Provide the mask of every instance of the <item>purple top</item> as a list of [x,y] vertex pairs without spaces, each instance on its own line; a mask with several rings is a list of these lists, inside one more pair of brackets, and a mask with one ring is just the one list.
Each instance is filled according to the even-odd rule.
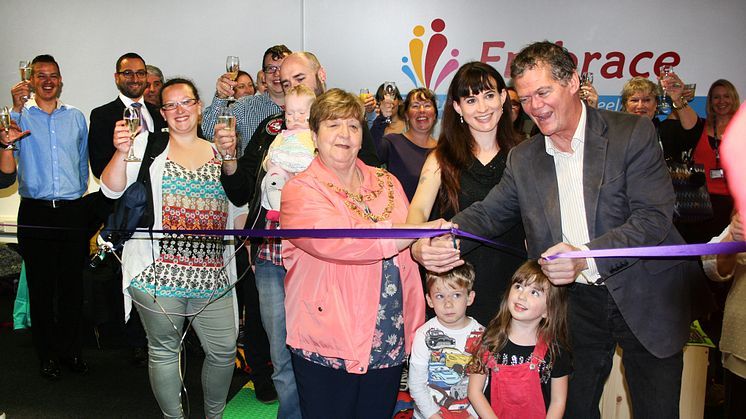
[[410,202],[414,195],[418,184],[420,173],[430,149],[421,147],[408,140],[403,134],[388,134],[375,143],[380,162],[386,165],[387,170],[393,174],[401,183],[405,193]]

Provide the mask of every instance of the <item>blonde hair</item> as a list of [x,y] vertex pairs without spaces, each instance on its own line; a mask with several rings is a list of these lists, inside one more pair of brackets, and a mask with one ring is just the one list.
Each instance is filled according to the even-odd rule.
[[316,98],[316,94],[313,90],[302,84],[299,84],[289,89],[285,94],[285,96],[292,96],[290,95],[301,97],[305,96],[307,97]]
[[473,288],[475,277],[475,271],[472,265],[468,263],[444,273],[438,273],[428,272],[426,276],[426,289],[428,293],[433,286],[437,281],[441,281],[445,284],[455,289],[458,288],[463,288],[467,290],[467,292],[471,292]]
[[659,86],[646,78],[642,77],[634,77],[625,83],[622,89],[621,96],[621,112],[628,112],[626,108],[626,103],[629,98],[637,92],[648,93],[652,95],[655,99],[657,104],[659,100]]
[[735,114],[739,107],[740,103],[739,95],[734,85],[729,81],[725,79],[717,79],[711,86],[708,92],[706,100],[706,109],[707,119],[710,124],[713,124],[714,114],[712,107],[712,98],[715,87],[722,87],[726,89],[732,100],[732,104],[730,112],[731,115]]

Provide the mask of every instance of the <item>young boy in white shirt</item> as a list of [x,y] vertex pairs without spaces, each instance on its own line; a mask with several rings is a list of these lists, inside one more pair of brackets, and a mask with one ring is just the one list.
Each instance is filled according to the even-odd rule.
[[473,301],[476,293],[472,290],[474,279],[474,269],[470,264],[465,265],[443,274],[428,273],[426,282],[427,290],[426,300],[429,306],[434,309],[436,316],[428,321],[416,331],[409,365],[408,382],[410,393],[415,402],[415,419],[477,418],[476,413],[470,405],[467,397],[468,377],[465,368],[478,346],[484,327],[466,314],[466,309]]

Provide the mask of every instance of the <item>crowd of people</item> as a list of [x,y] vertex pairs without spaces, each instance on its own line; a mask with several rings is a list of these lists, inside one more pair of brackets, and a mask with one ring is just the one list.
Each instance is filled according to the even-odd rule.
[[[741,102],[732,83],[718,79],[708,91],[706,119],[692,111],[683,81],[674,72],[657,80],[635,77],[622,87],[622,113],[596,109],[598,95],[592,85],[581,85],[572,57],[565,48],[546,41],[530,44],[513,58],[509,83],[490,65],[473,61],[460,66],[448,87],[438,139],[434,134],[439,110],[434,92],[418,87],[404,96],[382,84],[375,95],[362,97],[326,85],[326,71],[314,54],[277,45],[266,49],[255,81],[249,72],[219,75],[214,96],[203,102],[193,82],[183,78],[164,79],[161,71],[133,52],[122,55],[114,65],[119,97],[85,115],[60,100],[62,77],[59,64],[48,54],[33,59],[31,80],[12,86],[12,120],[0,135],[0,142],[17,150],[0,150],[0,181],[3,187],[19,182],[18,240],[29,286],[33,340],[43,378],[60,380],[63,366],[78,374],[88,371],[81,344],[82,272],[93,236],[126,190],[146,178],[151,228],[159,233],[136,232],[123,246],[121,271],[127,339],[135,362],[148,366],[150,384],[164,418],[183,417],[179,363],[184,337],[192,328],[205,352],[202,379],[206,418],[223,417],[238,344],[246,351],[258,400],[279,403],[278,418],[391,418],[405,367],[417,418],[494,417],[599,418],[598,405],[617,344],[621,347],[634,417],[678,418],[684,347],[692,320],[705,318],[713,307],[705,274],[715,281],[735,280],[725,305],[721,345],[727,388],[726,412],[736,417],[743,411],[746,376],[744,321],[743,255],[722,255],[698,260],[649,258],[569,258],[556,255],[569,251],[743,240],[743,229],[720,164],[719,139]],[[697,223],[674,223],[675,195],[667,163],[692,160],[703,165],[714,217]],[[447,234],[432,238],[282,237],[281,229],[447,229],[453,226],[503,244],[498,248]],[[278,230],[276,238],[224,237],[216,232],[235,228]],[[121,115],[130,106],[140,110],[140,129],[133,133]],[[660,121],[656,109],[664,86],[673,111]],[[87,195],[89,169],[101,182],[101,191]],[[210,230],[210,234],[182,234],[179,230]]]

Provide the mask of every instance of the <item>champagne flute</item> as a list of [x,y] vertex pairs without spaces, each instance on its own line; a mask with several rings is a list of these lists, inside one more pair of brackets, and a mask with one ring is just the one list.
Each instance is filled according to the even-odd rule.
[[667,95],[666,88],[664,82],[669,76],[669,74],[673,71],[673,67],[670,65],[663,65],[659,67],[660,75],[659,82],[661,90],[661,94],[659,100],[658,111],[662,114],[666,115],[671,113],[671,107],[667,100]]
[[684,84],[684,92],[682,96],[689,102],[690,102],[694,99],[696,90],[696,83],[687,83],[689,84]]
[[[384,82],[383,93],[384,99],[392,102],[396,99],[396,95],[397,89],[395,82]],[[391,123],[391,116],[386,116],[386,123],[389,124]]]
[[[30,61],[22,60],[19,63],[19,71],[21,78],[21,82],[29,82],[31,79],[32,70]],[[28,100],[30,96],[24,96],[22,100]]]
[[124,161],[129,162],[141,162],[142,160],[135,155],[134,146],[134,140],[140,131],[141,117],[140,109],[133,106],[129,106],[124,109],[123,117],[130,133],[130,146],[128,154]]
[[[227,106],[226,108],[223,108],[217,119],[217,123],[225,124],[225,129],[235,133],[236,119]],[[237,159],[236,156],[227,153],[222,156],[222,161],[233,161]],[[236,145],[238,151],[238,142]]]
[[[4,131],[6,135],[6,138],[9,138],[9,133],[11,126],[11,114],[9,108],[4,105],[0,110],[0,126]],[[5,150],[18,150],[14,143],[10,143],[10,144],[4,147]]]
[[[239,61],[239,57],[235,56],[228,56],[226,59],[226,72],[228,73],[230,80],[234,81],[237,79],[240,68]],[[232,93],[228,100],[231,101],[235,101],[235,98]]]
[[[590,86],[593,84],[594,76],[592,72],[582,72],[580,76],[580,85],[581,87],[586,86]],[[585,101],[587,98],[587,93],[581,89],[580,92],[580,96],[581,100]]]

